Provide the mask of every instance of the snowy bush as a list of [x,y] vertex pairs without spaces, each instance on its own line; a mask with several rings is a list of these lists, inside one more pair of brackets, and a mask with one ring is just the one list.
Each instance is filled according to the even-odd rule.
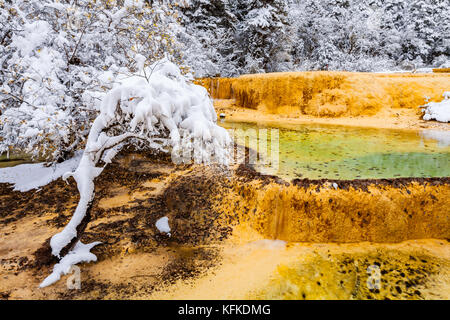
[[[228,148],[231,144],[231,140],[226,130],[216,124],[217,117],[208,93],[203,87],[187,82],[178,68],[167,60],[161,60],[148,67],[144,67],[144,57],[140,60],[140,72],[136,76],[117,79],[119,83],[106,94],[100,107],[100,113],[93,124],[88,137],[85,150],[77,169],[64,175],[64,180],[72,176],[76,181],[80,195],[80,199],[74,215],[66,227],[51,239],[52,254],[59,257],[62,249],[71,244],[77,236],[77,227],[83,219],[92,202],[94,193],[94,180],[125,144],[132,144],[137,148],[147,148],[167,152],[171,151],[174,162],[184,162],[193,160],[197,163],[228,163]],[[59,279],[59,273],[68,270],[68,266],[56,265],[52,275],[42,285],[48,285]],[[61,261],[80,261],[74,258],[64,259]]]
[[421,107],[423,112],[425,113],[423,117],[424,120],[435,120],[441,122],[450,122],[450,91],[448,92],[444,92],[443,97],[444,95],[444,100],[441,102],[431,102]]
[[120,74],[128,74],[136,70],[137,62],[135,58],[138,52],[155,61],[165,56],[179,62],[180,56],[173,35],[178,27],[172,9],[165,5],[151,7],[148,1],[138,0],[113,1],[109,0],[93,1],[84,0],[74,1],[28,0],[0,1],[0,154],[13,148],[53,161],[65,159],[83,145],[92,121],[98,113],[95,107]]

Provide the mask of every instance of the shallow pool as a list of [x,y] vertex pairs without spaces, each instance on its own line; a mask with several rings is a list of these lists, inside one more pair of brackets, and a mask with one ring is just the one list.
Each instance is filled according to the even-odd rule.
[[29,156],[22,154],[13,155],[9,158],[4,154],[0,154],[0,168],[11,167],[21,164],[28,163],[32,162]]
[[[278,146],[279,154],[278,165],[273,165],[270,160],[265,163],[257,162],[255,166],[259,171],[269,174],[274,174],[287,179],[301,178],[318,179],[361,179],[384,178],[413,177],[445,177],[450,176],[450,142],[449,131],[443,132],[430,130],[419,132],[403,130],[380,129],[327,125],[308,124],[287,126],[283,124],[243,123],[237,123],[222,121],[221,125],[230,131],[237,142],[255,148],[259,143],[262,136],[267,142],[267,149],[263,146],[258,149],[272,150],[272,144]],[[268,139],[264,138],[264,132],[260,129],[268,129]],[[266,158],[270,158],[270,151],[266,151]],[[272,132],[275,140],[271,142]],[[253,136],[249,132],[258,134]]]

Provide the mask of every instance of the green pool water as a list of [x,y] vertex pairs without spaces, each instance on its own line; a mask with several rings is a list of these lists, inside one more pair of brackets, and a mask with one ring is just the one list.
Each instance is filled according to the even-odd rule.
[[25,154],[20,153],[16,154],[12,154],[9,158],[4,154],[0,154],[0,168],[11,167],[15,166],[20,164],[31,163],[31,161],[30,156],[29,156]]
[[[253,148],[258,145],[263,135],[256,134],[256,138],[248,137],[248,132],[265,132],[259,129],[267,129],[267,150],[271,150],[271,131],[276,138],[277,133],[271,129],[278,130],[279,139],[275,139],[274,145],[278,142],[279,156],[278,165],[270,163],[270,151],[266,151],[266,164],[257,161],[255,166],[257,170],[267,174],[274,174],[287,179],[301,178],[318,179],[360,179],[414,177],[445,177],[450,176],[450,147],[449,132],[393,130],[325,125],[298,125],[287,127],[283,125],[271,124],[270,126],[260,123],[235,123],[226,121],[221,123],[224,128],[228,129],[237,142]],[[263,145],[260,149],[265,149]]]

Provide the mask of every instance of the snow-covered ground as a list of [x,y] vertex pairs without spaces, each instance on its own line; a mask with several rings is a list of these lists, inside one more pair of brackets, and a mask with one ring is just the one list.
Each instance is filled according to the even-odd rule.
[[435,120],[441,122],[450,122],[450,91],[448,91],[443,94],[444,100],[440,102],[431,102],[423,106],[422,106],[424,114],[423,119],[428,121],[429,120]]
[[433,68],[427,67],[423,67],[425,68],[420,68],[409,70],[404,70],[400,69],[396,70],[391,70],[387,69],[387,70],[376,71],[373,73],[382,74],[397,74],[424,73],[433,73]]
[[48,167],[46,167],[44,163],[26,164],[18,165],[13,167],[1,168],[0,171],[0,183],[9,183],[14,185],[14,190],[24,192],[41,187],[61,177],[66,172],[75,170],[77,167],[81,158],[82,152],[78,152],[74,157],[61,163]]

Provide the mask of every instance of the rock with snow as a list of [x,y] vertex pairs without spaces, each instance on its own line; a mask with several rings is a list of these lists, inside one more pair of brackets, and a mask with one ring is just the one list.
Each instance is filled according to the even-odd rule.
[[171,234],[171,229],[170,229],[168,217],[164,216],[166,217],[163,217],[158,220],[157,221],[155,225],[158,230],[162,233],[166,233],[170,238]]
[[431,120],[435,120],[441,122],[450,122],[450,92],[444,92],[444,100],[440,102],[431,102],[423,106],[422,106],[424,114],[423,119],[427,121]]

